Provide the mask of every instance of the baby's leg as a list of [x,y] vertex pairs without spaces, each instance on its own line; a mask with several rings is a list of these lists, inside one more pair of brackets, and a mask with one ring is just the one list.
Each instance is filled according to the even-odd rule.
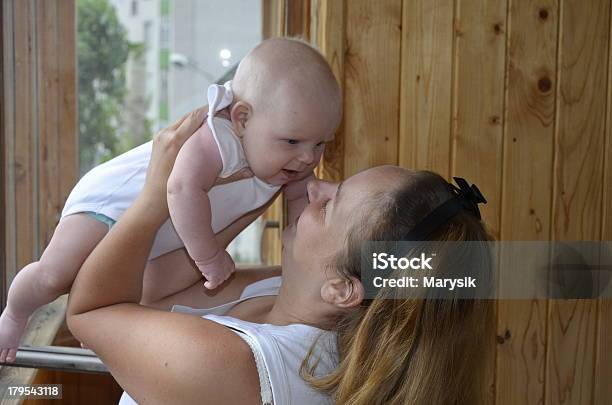
[[87,257],[100,240],[104,237],[108,230],[106,225],[84,214],[76,214],[61,219],[48,246],[42,255],[39,261],[31,263],[18,272],[9,289],[7,306],[0,317],[0,362],[10,362],[14,361],[19,341],[25,329],[28,319],[37,308],[54,300],[62,294],[68,293],[79,269]]

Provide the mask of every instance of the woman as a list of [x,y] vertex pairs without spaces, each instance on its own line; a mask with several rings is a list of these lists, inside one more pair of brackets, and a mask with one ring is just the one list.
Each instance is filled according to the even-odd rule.
[[[140,305],[145,263],[157,228],[166,220],[165,183],[180,146],[203,123],[203,110],[197,110],[156,137],[144,192],[86,260],[71,289],[66,320],[74,336],[96,352],[122,387],[139,403],[162,403],[256,404],[269,401],[265,383],[270,382],[275,404],[336,402],[341,404],[416,403],[446,404],[482,402],[484,361],[477,358],[487,352],[491,324],[491,308],[485,301],[364,299],[364,288],[359,278],[360,240],[398,240],[452,194],[443,178],[428,172],[412,172],[389,165],[364,171],[338,184],[315,181],[308,184],[310,203],[295,223],[289,225],[283,233],[282,286],[275,277],[263,280],[268,291],[235,304],[222,316],[208,314],[206,318],[162,311]],[[433,240],[484,240],[489,238],[478,218],[467,212],[458,212],[426,236]],[[205,297],[195,286],[173,297],[179,302],[210,306],[219,304],[220,299]],[[237,299],[247,283],[261,276],[237,276],[219,293],[225,302]],[[169,302],[156,302],[163,309]]]

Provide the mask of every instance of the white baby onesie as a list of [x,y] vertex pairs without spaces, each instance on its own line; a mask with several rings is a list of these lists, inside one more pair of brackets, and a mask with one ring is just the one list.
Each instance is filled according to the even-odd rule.
[[[95,212],[116,220],[131,206],[143,187],[151,153],[152,142],[148,142],[92,169],[80,180],[71,192],[62,212],[62,217],[77,213],[88,212]],[[219,232],[246,213],[264,205],[279,190],[280,186],[271,185],[255,177],[212,187],[208,192],[211,208],[211,224],[214,232]],[[212,85],[208,88],[209,115],[206,120],[211,129],[222,159],[222,170],[219,177],[227,177],[248,165],[240,140],[234,132],[230,121],[219,117],[214,117],[214,114],[230,105],[233,98],[231,83],[227,82],[224,86]],[[154,258],[184,246],[169,218],[158,231],[149,258]]]

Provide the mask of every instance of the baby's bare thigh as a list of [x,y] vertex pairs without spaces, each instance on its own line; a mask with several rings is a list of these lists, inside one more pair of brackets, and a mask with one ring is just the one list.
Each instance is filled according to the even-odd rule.
[[149,261],[145,269],[143,277],[143,287],[142,302],[153,302],[178,292],[192,285],[200,280],[204,282],[203,276],[190,259],[185,249],[178,249]]
[[66,277],[70,278],[70,285],[80,267],[99,242],[101,241],[108,231],[108,226],[97,220],[92,218],[86,214],[80,213],[67,216],[61,219],[48,245],[44,251],[39,261],[46,270],[63,274]]

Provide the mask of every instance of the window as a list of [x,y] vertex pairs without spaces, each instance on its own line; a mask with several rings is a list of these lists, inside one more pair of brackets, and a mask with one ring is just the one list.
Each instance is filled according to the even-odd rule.
[[[158,129],[205,102],[205,90],[209,84],[232,76],[234,67],[250,48],[261,40],[261,2],[246,0],[203,2],[196,0],[149,0],[140,2],[127,0],[51,0],[33,3],[16,0],[4,0],[1,6],[3,26],[1,39],[0,66],[3,101],[0,105],[0,129],[4,132],[0,142],[0,204],[3,214],[0,218],[0,239],[3,249],[0,270],[4,309],[8,287],[19,269],[38,258],[49,241],[68,193],[80,176],[96,165],[149,140]],[[260,225],[256,224],[241,234],[229,249],[238,262],[259,262]],[[114,45],[113,50],[101,49],[100,40],[91,30],[92,22],[108,24],[114,28],[105,31]],[[44,315],[54,312],[61,316],[64,297],[40,310],[42,315],[39,325],[51,323]],[[44,24],[35,24],[43,14],[53,19]],[[78,71],[72,70],[70,61],[78,57]],[[35,340],[26,342],[38,346],[51,343]],[[53,328],[57,328],[61,318],[52,318]],[[186,64],[177,63],[177,56],[187,60]],[[242,10],[237,21],[234,17],[236,9]],[[40,340],[43,335],[39,329],[36,336]],[[43,52],[53,48],[58,52]]]
[[[108,29],[104,30],[115,45],[104,52],[82,52],[79,56],[80,125],[81,130],[80,171],[81,175],[96,165],[151,139],[156,132],[191,110],[206,103],[206,89],[211,84],[232,76],[236,65],[245,54],[262,39],[262,8],[260,2],[249,0],[213,1],[183,0],[179,1],[159,0],[146,2],[115,0],[102,0],[94,4],[89,1],[79,2],[79,17],[78,36],[81,49],[97,49],[101,39],[89,36],[90,26],[97,24],[106,24]],[[233,241],[229,250],[237,262],[259,263],[260,220]],[[111,66],[101,61],[114,61]]]

